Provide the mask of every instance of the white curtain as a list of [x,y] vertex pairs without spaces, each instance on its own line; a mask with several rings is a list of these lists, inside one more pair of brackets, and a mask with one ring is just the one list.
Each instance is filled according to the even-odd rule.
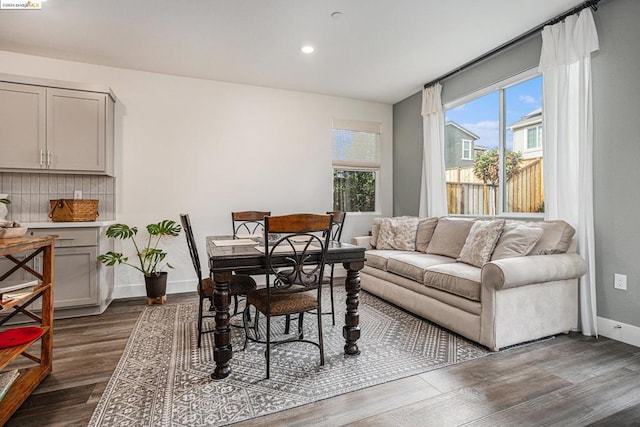
[[587,7],[580,14],[567,17],[564,22],[545,27],[542,32],[543,43],[539,69],[543,75],[543,132],[545,199],[545,219],[564,219],[576,228],[578,251],[588,263],[588,273],[580,279],[580,324],[583,335],[597,335],[595,277],[595,253],[593,207],[593,176],[592,157],[593,147],[591,69],[590,54],[598,49],[598,37],[591,10]]
[[441,95],[442,88],[440,84],[436,84],[423,90],[422,106],[423,126],[423,155],[419,213],[420,217],[433,216],[442,216],[447,215],[446,182],[444,160],[444,116]]

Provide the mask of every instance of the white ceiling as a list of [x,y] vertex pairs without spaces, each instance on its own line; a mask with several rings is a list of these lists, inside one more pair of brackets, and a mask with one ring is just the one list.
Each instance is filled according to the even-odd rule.
[[[0,10],[0,50],[10,51],[96,64],[206,79],[341,96],[393,104],[417,92],[426,83],[579,4],[580,0],[251,0],[49,0],[43,3],[42,10]],[[300,47],[305,44],[316,46],[313,55],[301,54]],[[330,18],[333,11],[343,12],[340,19]]]

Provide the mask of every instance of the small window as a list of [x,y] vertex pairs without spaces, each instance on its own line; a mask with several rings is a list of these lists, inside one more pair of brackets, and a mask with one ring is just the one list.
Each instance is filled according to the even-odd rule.
[[537,126],[528,128],[527,131],[527,142],[526,146],[527,150],[533,150],[541,148],[542,144],[542,125]]
[[375,212],[377,200],[377,179],[380,167],[380,123],[365,122],[345,120],[334,120],[333,126],[332,151],[333,179],[333,209],[348,212]]
[[463,139],[462,142],[462,159],[465,160],[473,160],[473,158],[472,151],[473,153],[472,145],[472,141]]

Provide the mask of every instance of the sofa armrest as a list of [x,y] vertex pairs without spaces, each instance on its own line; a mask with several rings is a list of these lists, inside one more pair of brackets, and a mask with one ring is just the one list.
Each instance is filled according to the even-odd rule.
[[373,249],[371,245],[370,246],[371,236],[357,236],[352,238],[351,243],[357,246],[363,247],[367,249],[368,250]]
[[516,287],[531,284],[579,278],[587,272],[587,264],[580,255],[573,253],[563,253],[565,254],[540,255],[517,257],[502,259],[489,262],[482,267],[481,277],[482,285],[491,287],[497,290]]

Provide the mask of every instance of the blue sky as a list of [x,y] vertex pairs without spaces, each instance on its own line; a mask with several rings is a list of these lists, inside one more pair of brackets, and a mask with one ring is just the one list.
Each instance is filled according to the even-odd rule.
[[[490,148],[498,147],[499,137],[499,100],[498,91],[488,94],[446,112],[446,120],[451,120],[481,137],[475,144]],[[542,105],[542,77],[539,76],[508,88],[505,90],[506,110],[506,126],[511,125]],[[507,148],[512,148],[512,132],[507,131]]]

